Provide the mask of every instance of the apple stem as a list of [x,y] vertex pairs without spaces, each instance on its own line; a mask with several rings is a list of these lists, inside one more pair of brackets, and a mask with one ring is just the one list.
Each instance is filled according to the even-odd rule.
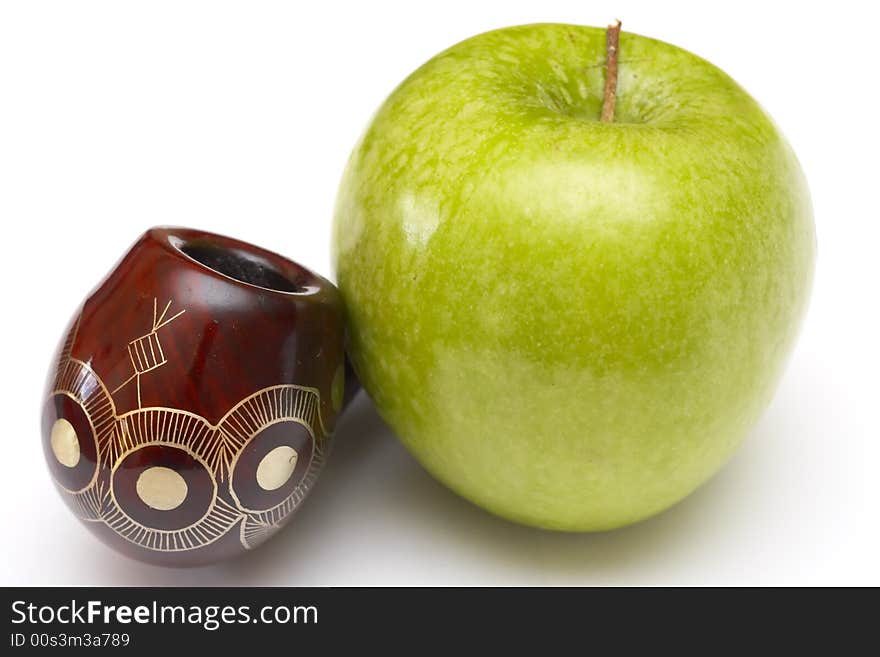
[[609,25],[606,31],[606,72],[603,103],[601,117],[602,122],[614,122],[615,103],[617,94],[619,37],[621,29],[621,20],[616,20],[615,24]]

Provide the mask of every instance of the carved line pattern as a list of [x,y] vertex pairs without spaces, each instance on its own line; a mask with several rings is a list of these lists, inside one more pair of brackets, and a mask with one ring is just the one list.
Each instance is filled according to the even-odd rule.
[[101,482],[88,488],[80,493],[72,494],[71,499],[76,515],[82,520],[89,522],[101,522],[103,519],[103,508],[105,499],[107,495],[106,488],[104,482]]
[[241,542],[247,549],[254,547],[267,538],[281,527],[283,523],[302,501],[316,480],[325,459],[323,447],[316,442],[313,452],[313,456],[307,471],[302,481],[286,499],[274,507],[264,512],[249,512],[242,523],[241,534]]
[[220,497],[215,497],[211,510],[199,521],[187,527],[176,530],[159,530],[145,526],[134,521],[116,504],[110,504],[102,514],[102,519],[108,526],[125,539],[142,547],[157,551],[170,552],[185,551],[203,547],[219,539],[241,520],[241,513]]
[[316,444],[317,440],[314,429],[316,416],[321,429],[319,436],[324,436],[323,425],[320,420],[320,395],[316,389],[292,385],[280,385],[263,389],[241,401],[222,418],[217,427],[223,438],[226,458],[224,463],[225,469],[218,474],[222,482],[235,466],[237,456],[252,437],[271,424],[283,420],[297,421],[306,428]]
[[[81,319],[78,315],[61,348],[53,393],[67,393],[79,403],[90,420],[97,445],[99,466],[89,484],[81,491],[68,491],[58,484],[67,494],[75,513],[85,522],[102,522],[124,539],[146,549],[173,552],[197,549],[216,541],[240,523],[239,538],[244,549],[251,549],[277,531],[302,501],[315,481],[324,462],[325,446],[328,437],[320,410],[320,392],[315,388],[290,384],[272,386],[261,390],[240,401],[215,426],[199,415],[184,410],[162,407],[139,408],[118,416],[111,394],[98,375],[86,364],[70,357]],[[153,529],[133,520],[120,508],[110,485],[97,479],[102,466],[110,470],[110,481],[117,465],[128,454],[144,445],[167,444],[183,450],[206,465],[215,483],[215,494],[209,510],[200,520],[185,528],[174,530]],[[312,457],[304,476],[287,498],[267,511],[255,511],[232,505],[216,493],[217,482],[225,482],[232,498],[237,501],[230,479],[239,455],[249,442],[268,425],[283,420],[297,421],[308,430],[313,440]],[[185,311],[181,311],[157,327],[154,318],[154,331],[169,323]]]
[[61,368],[65,365],[69,358],[71,353],[73,344],[77,336],[80,322],[81,322],[81,312],[76,318],[73,325],[68,332],[63,343],[59,356],[56,372],[56,384],[59,377]]
[[[82,407],[90,422],[96,444],[98,464],[101,464],[103,453],[112,442],[112,437],[115,431],[116,415],[115,407],[101,379],[83,362],[67,357],[57,368],[52,394],[67,394]],[[94,475],[83,490],[95,484],[100,468],[96,466]],[[68,492],[75,493],[80,491],[72,491],[65,488]]]
[[114,467],[123,454],[143,445],[160,442],[171,444],[194,454],[207,463],[212,471],[216,471],[213,464],[223,445],[216,439],[216,429],[200,416],[183,410],[161,407],[151,407],[135,410],[118,416],[117,438],[108,450],[106,463],[110,468]]

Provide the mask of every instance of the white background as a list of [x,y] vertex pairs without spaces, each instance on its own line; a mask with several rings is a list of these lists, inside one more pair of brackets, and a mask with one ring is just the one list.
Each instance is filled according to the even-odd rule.
[[[0,213],[3,287],[0,470],[0,584],[318,584],[880,584],[878,564],[878,328],[879,153],[876,12],[872,4],[829,3],[589,2],[312,2],[43,2],[30,0],[0,4]],[[113,553],[79,525],[54,491],[42,459],[38,416],[51,353],[77,303],[143,230],[153,224],[181,224],[226,233],[271,248],[329,275],[329,231],[336,187],[349,151],[374,110],[401,79],[435,53],[477,32],[518,23],[548,21],[603,25],[622,17],[625,29],[672,42],[711,60],[743,84],[773,115],[794,145],[810,181],[818,226],[819,258],[812,306],[799,343],[775,400],[737,455],[717,477],[671,511],[628,529],[603,534],[565,535],[518,527],[482,512],[438,485],[408,456],[362,395],[339,428],[335,452],[315,491],[291,525],[266,546],[232,563],[180,572],[142,565]]]

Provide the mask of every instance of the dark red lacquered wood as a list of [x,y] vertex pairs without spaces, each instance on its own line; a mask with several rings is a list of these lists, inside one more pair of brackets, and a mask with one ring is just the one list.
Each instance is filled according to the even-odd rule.
[[128,555],[148,562],[178,566],[203,564],[239,554],[261,543],[289,519],[309,490],[323,465],[337,414],[350,395],[345,392],[344,318],[340,298],[332,283],[281,256],[231,238],[189,229],[155,228],[146,232],[84,303],[69,327],[50,375],[42,421],[44,451],[51,473],[69,506],[101,539]]

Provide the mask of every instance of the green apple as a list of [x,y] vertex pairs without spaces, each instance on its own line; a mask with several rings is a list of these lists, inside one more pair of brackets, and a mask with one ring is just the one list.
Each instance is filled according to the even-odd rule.
[[688,51],[627,32],[620,37],[616,109],[613,122],[600,121],[606,70],[604,29],[544,23],[499,30],[473,37],[434,57],[405,80],[381,106],[350,158],[339,192],[334,223],[334,267],[350,315],[351,353],[358,374],[380,413],[425,468],[457,493],[498,515],[529,525],[564,530],[605,530],[637,521],[674,505],[714,474],[748,433],[771,398],[808,302],[816,243],[808,188],[792,150],[764,110],[724,72]]

